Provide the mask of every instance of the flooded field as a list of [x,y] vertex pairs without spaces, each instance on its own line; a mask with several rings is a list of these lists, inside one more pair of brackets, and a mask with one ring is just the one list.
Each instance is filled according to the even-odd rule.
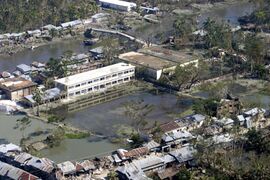
[[233,26],[239,25],[238,18],[245,15],[251,14],[256,8],[257,7],[253,4],[255,3],[245,2],[241,2],[237,3],[223,7],[218,8],[214,9],[209,12],[203,13],[198,17],[199,26],[202,26],[203,24],[207,19],[208,18],[213,18],[217,20],[221,20],[225,22],[227,22]]
[[126,96],[113,101],[107,103],[94,106],[81,111],[76,112],[68,115],[66,121],[68,123],[76,127],[86,129],[101,135],[108,136],[113,136],[117,130],[118,126],[124,125],[131,126],[132,122],[125,114],[125,110],[124,103],[135,101],[135,102],[143,100],[144,104],[148,104],[153,106],[153,110],[148,114],[146,118],[149,126],[156,121],[163,123],[172,120],[171,115],[178,113],[180,113],[186,109],[192,104],[192,100],[187,98],[182,97],[180,98],[176,96],[169,94],[164,94],[156,95],[148,93],[140,93],[132,95]]
[[51,57],[56,58],[61,56],[65,52],[69,50],[70,50],[76,53],[82,53],[87,51],[89,47],[84,47],[82,40],[82,36],[81,38],[71,39],[62,40],[58,42],[53,42],[43,46],[41,46],[33,50],[26,49],[11,56],[0,56],[0,72],[5,71],[9,71],[11,72],[15,70],[16,66],[22,63],[26,64],[30,64],[34,61],[36,61],[47,62]]
[[[119,145],[110,143],[110,142],[104,139],[92,140],[91,136],[89,139],[66,139],[57,147],[52,148],[41,151],[41,155],[49,158],[56,162],[61,162],[72,159],[80,159],[86,157],[94,157],[99,155],[103,155],[116,149],[120,147]],[[0,143],[4,143],[11,142],[18,145],[20,144],[20,140],[22,137],[22,132],[18,129],[13,129],[16,125],[16,120],[23,117],[22,115],[14,116],[9,116],[0,112],[0,124],[1,122],[0,131]],[[31,126],[27,128],[24,133],[26,137],[38,131],[46,131],[50,132],[51,130],[55,128],[54,126],[35,119],[31,119]],[[46,134],[39,136],[32,136],[32,141],[36,141],[44,139]]]

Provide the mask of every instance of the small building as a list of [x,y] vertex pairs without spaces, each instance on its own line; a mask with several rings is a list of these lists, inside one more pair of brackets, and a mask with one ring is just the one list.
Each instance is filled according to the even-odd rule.
[[65,176],[66,175],[71,175],[76,173],[77,171],[75,163],[74,163],[70,161],[66,161],[66,162],[61,163],[56,166],[60,169],[61,173]]
[[224,117],[220,119],[218,119],[214,117],[213,119],[215,123],[221,127],[228,129],[233,127],[234,123],[234,120],[233,119]]
[[51,24],[49,24],[44,26],[40,29],[45,30],[50,30],[48,31],[52,30],[56,30],[57,28],[57,27]]
[[28,95],[32,94],[37,85],[37,84],[33,82],[20,77],[16,78],[10,78],[5,80],[0,83],[0,90],[1,90],[5,93],[7,98],[11,100],[20,100],[24,97]]
[[[41,94],[41,103],[49,102],[54,101],[60,98],[61,94],[60,89],[56,88],[51,88],[53,89],[49,89],[45,91]],[[28,95],[24,97],[25,103],[26,104],[29,106],[32,106],[36,105],[36,102],[33,97],[33,94],[29,94],[31,95]]]
[[183,147],[179,149],[177,149],[173,151],[169,152],[169,154],[175,158],[178,163],[185,163],[194,159],[194,155],[197,151],[192,147],[194,146],[186,146],[184,147]]
[[37,37],[41,36],[42,33],[41,30],[37,29],[38,30],[29,31],[31,30],[27,31],[27,35],[31,37]]
[[190,133],[186,131],[176,131],[178,132],[165,133],[162,137],[162,143],[164,143],[166,145],[177,145],[181,144],[182,145],[187,143],[192,139],[194,139],[194,136]]
[[77,74],[63,78],[55,80],[55,83],[56,87],[63,91],[67,93],[67,99],[90,93],[97,92],[102,92],[111,87],[121,84],[129,82],[134,78],[135,71],[135,67],[131,65],[124,63],[118,63],[116,64],[97,69]]
[[99,0],[99,4],[100,2],[101,7],[113,9],[121,11],[130,11],[134,8],[136,7],[136,3],[129,2],[120,0]]
[[160,125],[160,128],[163,133],[167,133],[180,131],[181,129],[181,127],[174,121],[170,121],[170,122]]
[[217,112],[217,117],[231,117],[233,115],[238,115],[241,111],[242,106],[240,101],[239,98],[236,98],[229,95],[226,95],[228,96],[224,99],[221,99],[221,100],[218,107]]
[[31,66],[29,66],[25,64],[19,64],[21,65],[17,65],[16,70],[20,71],[22,74],[29,74],[33,71],[32,70]]
[[160,148],[160,144],[156,142],[153,140],[150,141],[142,145],[150,150],[148,151],[153,151],[151,152],[156,151]]
[[99,59],[103,58],[103,55],[104,51],[102,46],[101,46],[94,48],[90,50],[89,51],[95,59]]
[[129,151],[128,151],[124,149],[118,149],[114,155],[111,157],[114,159],[114,163],[116,164],[124,161],[131,160],[137,158],[142,157],[148,154],[149,153],[149,149],[146,147],[140,147],[138,148],[133,149]]
[[181,130],[185,130],[189,131],[199,128],[203,125],[203,123],[206,118],[206,117],[200,114],[193,114],[195,115],[190,115],[185,117],[181,119],[176,120],[177,124],[181,127]]
[[1,144],[0,147],[0,155],[3,154],[5,154],[9,152],[21,152],[22,150],[20,147],[14,144],[10,143],[11,144]]
[[64,30],[70,28],[75,28],[81,26],[83,24],[81,20],[73,20],[75,21],[66,22],[61,24],[61,26]]
[[94,15],[90,18],[92,18],[92,22],[95,23],[101,23],[109,21],[110,14],[106,13],[98,13]]
[[6,163],[0,161],[0,179],[8,179],[25,180],[36,180],[41,179],[36,176],[28,172],[13,166]]

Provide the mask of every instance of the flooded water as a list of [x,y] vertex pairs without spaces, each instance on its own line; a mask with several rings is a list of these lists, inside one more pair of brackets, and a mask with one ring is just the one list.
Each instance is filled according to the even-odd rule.
[[126,111],[124,105],[125,103],[134,101],[137,102],[143,100],[144,104],[148,104],[153,106],[153,110],[145,117],[149,125],[156,121],[161,122],[166,122],[172,120],[172,117],[170,117],[170,114],[180,113],[190,106],[192,103],[191,99],[184,98],[180,98],[176,96],[169,94],[154,95],[149,93],[139,93],[132,95],[126,96],[113,101],[107,103],[94,106],[81,111],[76,112],[68,115],[66,121],[76,127],[82,128],[107,136],[113,136],[119,126],[124,125],[128,126],[132,125],[132,120],[128,118],[125,114]]
[[202,15],[198,17],[199,26],[202,26],[203,24],[207,19],[208,18],[213,18],[219,20],[221,20],[227,22],[233,26],[239,25],[238,18],[242,16],[250,14],[256,9],[256,5],[255,5],[252,3],[245,2],[241,2],[239,3],[233,4],[226,7],[223,7],[215,9],[210,12],[203,13]]
[[252,93],[254,94],[245,95],[247,96],[242,96],[241,98],[244,103],[254,104],[256,106],[263,107],[261,108],[269,109],[270,105],[270,96],[268,95],[257,93]]
[[[59,146],[54,148],[41,151],[41,155],[49,158],[57,163],[62,162],[68,160],[75,160],[80,159],[86,157],[94,157],[99,155],[103,155],[116,149],[119,148],[119,145],[110,143],[109,141],[102,139],[103,140],[92,141],[89,139],[64,139]],[[11,142],[18,145],[20,144],[20,140],[22,137],[22,132],[18,129],[13,129],[16,125],[16,120],[25,117],[21,115],[11,116],[5,115],[7,114],[0,113],[0,143]],[[24,133],[25,137],[30,135],[38,131],[46,131],[50,132],[51,130],[55,128],[54,126],[32,118],[31,122],[31,126],[27,128]],[[42,140],[45,138],[44,134],[40,136],[32,136],[32,141]]]
[[82,38],[77,38],[75,39],[68,39],[57,42],[53,42],[43,46],[41,46],[33,50],[26,49],[11,56],[0,56],[0,72],[5,71],[13,72],[15,70],[16,66],[22,63],[30,65],[33,61],[36,61],[47,62],[51,57],[56,58],[61,56],[65,52],[69,50],[78,53],[86,52],[89,49],[83,45]]
[[[77,112],[69,114],[66,121],[74,126],[90,130],[106,136],[113,136],[117,128],[121,125],[131,125],[131,120],[125,116],[123,104],[132,100],[139,100],[143,99],[144,103],[153,105],[154,109],[146,118],[150,125],[153,121],[166,122],[172,119],[171,115],[182,112],[192,104],[192,100],[185,98],[177,98],[176,96],[168,94],[155,95],[147,93],[140,93],[138,94],[130,95],[108,103],[102,104]],[[70,50],[77,53],[86,52],[89,48],[82,45],[82,39],[68,39],[60,42],[56,42],[36,48],[35,50],[25,50],[10,56],[0,57],[0,72],[6,70],[11,72],[15,70],[16,65],[23,63],[30,64],[34,61],[46,61],[51,57],[55,58],[61,56],[65,51]],[[59,147],[42,151],[42,155],[58,162],[67,160],[78,159],[108,152],[117,149],[118,145],[112,144],[106,140],[96,141],[91,141],[87,139],[74,140],[68,139],[62,142]],[[209,13],[205,13],[198,18],[201,24],[209,17],[215,17],[230,21],[234,25],[238,23],[237,18],[251,12],[254,8],[251,3],[240,3],[229,7],[217,9]],[[14,128],[17,119],[23,116],[7,116],[0,113],[0,142],[7,140],[18,145],[23,134],[20,131]],[[45,131],[54,128],[50,125],[37,120],[32,120],[32,125],[24,131],[26,135],[41,130]],[[168,30],[172,29],[172,21],[167,21],[166,28],[159,26],[151,26],[155,29],[159,29],[159,34]],[[266,98],[262,96],[266,104],[269,104],[270,98]],[[34,137],[37,138],[45,138],[43,137]]]
[[117,144],[113,144],[106,140],[103,140],[94,142],[90,142],[86,139],[67,139],[62,142],[60,146],[50,149],[43,150],[41,153],[46,157],[53,160],[58,163],[61,162],[65,161],[70,160],[91,159],[98,157],[104,156],[109,154],[113,151],[114,151],[121,147]]
[[[7,115],[3,113],[0,113],[0,138],[3,139],[4,139],[15,144],[19,145],[20,141],[20,140],[22,137],[22,132],[18,129],[14,129],[14,128],[16,125],[16,120],[21,118],[25,116],[20,115],[12,116]],[[31,126],[27,128],[26,128],[24,133],[25,137],[36,131],[50,131],[50,129],[53,129],[53,126],[49,124],[47,124],[41,121],[36,120],[32,120],[31,122]],[[44,138],[42,137],[37,136],[33,138],[36,140],[38,140]]]
[[[79,53],[88,51],[88,47],[85,47],[82,42],[82,37],[78,39],[69,39],[63,40],[59,42],[50,43],[50,44],[39,47],[34,50],[27,49],[21,52],[15,54],[11,56],[0,57],[0,72],[5,70],[13,72],[16,66],[17,65],[23,63],[27,64],[31,64],[34,60],[43,61],[47,61],[51,57],[58,57],[68,50]],[[255,8],[254,4],[249,3],[245,2],[243,3],[239,3],[224,7],[219,8],[207,13],[203,13],[198,19],[200,25],[202,25],[205,20],[209,17],[213,18],[214,17],[218,19],[222,19],[225,21],[229,21],[233,26],[238,24],[237,18],[241,16],[251,13]],[[134,34],[143,39],[148,38],[146,37],[151,37],[156,44],[163,40],[170,35],[172,35],[173,23],[174,17],[167,17],[159,24],[148,24],[147,30],[142,30],[144,31],[139,33],[133,32],[130,34]]]

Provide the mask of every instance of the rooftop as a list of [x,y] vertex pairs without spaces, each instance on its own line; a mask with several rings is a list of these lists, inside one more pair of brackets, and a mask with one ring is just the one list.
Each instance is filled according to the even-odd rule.
[[0,153],[6,153],[12,151],[16,151],[20,152],[21,150],[22,149],[18,146],[14,144],[10,143],[11,144],[4,144],[0,145]]
[[120,54],[119,57],[120,59],[134,64],[138,64],[139,65],[148,67],[153,69],[160,70],[166,67],[173,67],[177,65],[177,63],[170,61],[157,57],[137,52],[127,52],[129,53]]
[[168,132],[179,128],[180,126],[174,121],[170,121],[172,122],[169,122],[165,124],[160,125],[161,130],[164,132]]
[[55,82],[63,84],[68,86],[69,85],[73,85],[79,82],[83,82],[88,80],[93,79],[100,77],[105,76],[111,73],[127,70],[131,68],[134,68],[134,66],[124,63],[119,63],[112,65],[97,69],[81,73],[70,76],[63,78],[55,80]]
[[23,170],[10,165],[6,163],[0,161],[0,179],[7,177],[8,178],[12,179],[29,180],[34,180],[39,179],[39,178]]
[[186,63],[191,61],[198,60],[198,59],[197,55],[195,55],[190,52],[183,50],[176,51],[174,50],[167,49],[160,47],[156,46],[152,46],[150,47],[144,48],[139,50],[139,52],[153,56],[154,56],[171,61],[178,63]]
[[14,91],[26,88],[31,87],[36,85],[37,84],[33,82],[20,77],[16,78],[11,78],[7,79],[0,83],[0,89],[4,89],[10,91]]
[[123,6],[135,7],[136,5],[136,3],[129,2],[125,1],[117,0],[99,0],[99,2],[106,3],[115,4]]

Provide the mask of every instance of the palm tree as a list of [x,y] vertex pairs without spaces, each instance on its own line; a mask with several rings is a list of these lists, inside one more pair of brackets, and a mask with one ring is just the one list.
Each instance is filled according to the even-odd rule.
[[36,88],[33,94],[33,100],[36,102],[37,106],[37,116],[40,116],[40,113],[39,106],[42,102],[42,92],[37,88]]

